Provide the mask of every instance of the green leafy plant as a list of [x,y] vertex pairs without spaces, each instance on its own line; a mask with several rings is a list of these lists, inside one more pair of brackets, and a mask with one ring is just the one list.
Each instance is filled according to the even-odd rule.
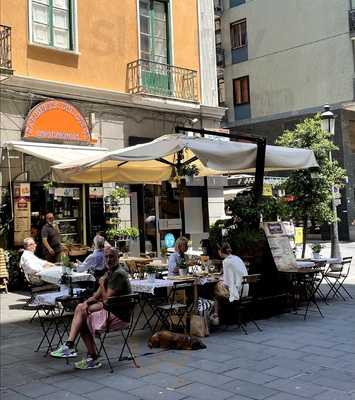
[[162,256],[165,257],[167,256],[168,252],[168,250],[166,246],[162,246],[160,250]]
[[176,266],[179,269],[187,269],[188,267],[188,265],[185,259],[186,258],[181,258],[181,259],[177,261]]
[[323,247],[322,245],[318,243],[315,243],[311,245],[312,252],[315,253],[320,253],[320,251],[321,251]]
[[302,220],[304,228],[302,257],[305,253],[307,238],[307,231],[308,221],[312,220],[319,223],[330,223],[334,221],[336,217],[333,212],[331,206],[331,190],[332,186],[340,188],[344,185],[345,179],[345,171],[336,160],[330,161],[329,156],[329,152],[338,150],[338,147],[332,142],[330,134],[322,129],[320,116],[318,113],[315,117],[306,119],[302,122],[296,125],[294,130],[287,130],[280,136],[276,142],[279,145],[298,148],[305,148],[312,149],[319,165],[317,173],[309,169],[294,171],[282,185],[285,192],[292,200],[288,203],[291,216],[295,219]]
[[70,259],[69,256],[65,255],[62,255],[61,258],[61,262],[65,267],[69,268],[73,268],[73,264]]
[[178,172],[177,170],[179,176],[188,176],[192,177],[195,176],[199,174],[199,169],[196,165],[192,164],[183,164],[178,168]]
[[132,239],[137,239],[139,236],[139,230],[135,227],[127,227],[129,228],[125,228],[126,236]]
[[128,192],[125,188],[121,187],[117,187],[110,193],[110,197],[115,200],[118,200],[123,198],[127,198],[128,196]]
[[51,181],[46,183],[43,185],[44,190],[48,192],[51,191],[49,190],[57,186],[57,184],[55,182]]
[[148,274],[155,274],[157,272],[157,268],[153,265],[148,265],[144,267],[144,272]]

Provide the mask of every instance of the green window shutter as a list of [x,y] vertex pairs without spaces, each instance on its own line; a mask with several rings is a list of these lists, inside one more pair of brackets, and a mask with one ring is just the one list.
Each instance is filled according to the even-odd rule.
[[169,64],[168,35],[169,31],[168,20],[168,5],[167,1],[155,0],[140,0],[140,30],[141,58],[148,61],[143,63],[142,68],[142,85],[147,93],[163,96],[167,96],[171,95],[171,77]]

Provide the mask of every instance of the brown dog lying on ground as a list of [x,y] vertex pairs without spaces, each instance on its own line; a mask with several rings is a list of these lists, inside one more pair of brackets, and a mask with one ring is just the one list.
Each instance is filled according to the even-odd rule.
[[182,334],[176,333],[169,331],[165,330],[157,332],[150,337],[148,341],[148,346],[151,348],[164,348],[180,350],[193,350],[204,349],[207,347],[197,338]]

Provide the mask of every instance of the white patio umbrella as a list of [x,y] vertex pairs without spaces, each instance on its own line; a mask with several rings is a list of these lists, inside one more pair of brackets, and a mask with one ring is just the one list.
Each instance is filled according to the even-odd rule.
[[[140,183],[158,184],[175,174],[178,161],[184,164],[195,165],[199,170],[198,176],[220,175],[228,173],[255,172],[257,145],[252,143],[224,141],[202,137],[189,137],[183,134],[171,134],[162,136],[149,143],[133,146],[109,152],[98,156],[82,159],[72,162],[59,164],[52,167],[53,179],[60,182],[75,183],[118,182],[135,184]],[[265,171],[295,170],[319,166],[312,150],[267,145],[266,149],[265,162]]]

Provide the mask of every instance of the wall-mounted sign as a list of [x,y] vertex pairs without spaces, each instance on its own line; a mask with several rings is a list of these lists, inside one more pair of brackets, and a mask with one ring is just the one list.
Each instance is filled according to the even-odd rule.
[[30,236],[31,218],[30,183],[15,183],[13,188],[14,192],[14,244],[18,246],[23,244],[23,239]]
[[25,121],[24,138],[31,140],[35,140],[55,142],[77,142],[89,144],[93,142],[89,130],[87,123],[81,113],[71,104],[67,102],[59,100],[47,100],[36,105],[29,113]]

